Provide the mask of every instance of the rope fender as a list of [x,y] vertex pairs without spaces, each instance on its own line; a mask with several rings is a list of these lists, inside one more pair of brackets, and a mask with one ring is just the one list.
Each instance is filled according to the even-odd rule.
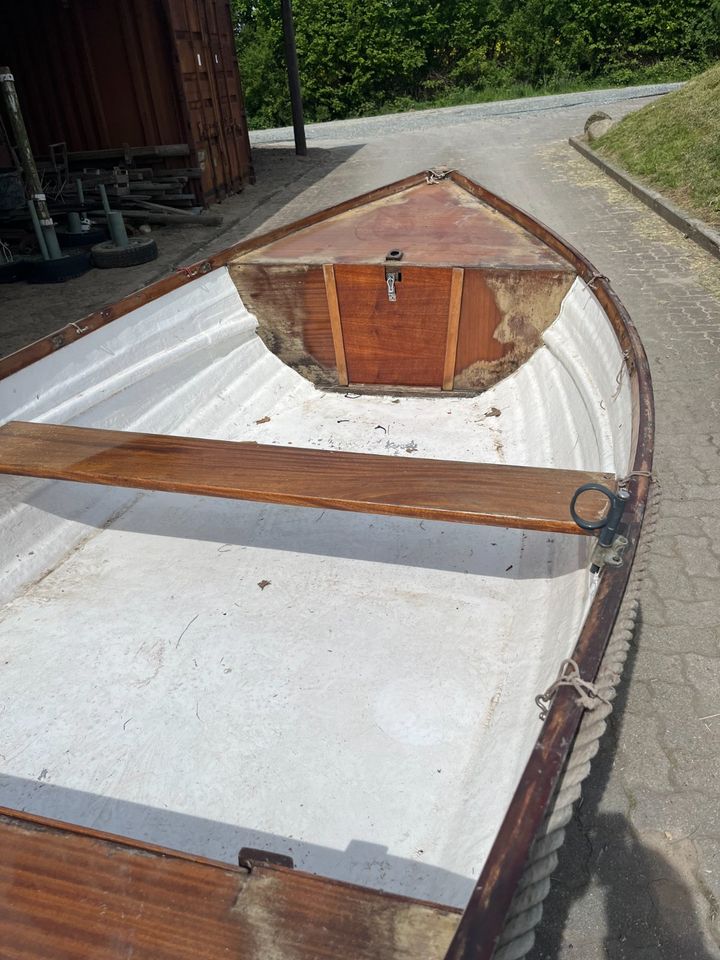
[[660,502],[660,484],[654,479],[650,485],[646,510],[640,540],[618,616],[593,687],[595,696],[594,709],[585,711],[572,749],[551,805],[533,843],[526,866],[507,915],[504,927],[493,955],[493,960],[523,960],[534,945],[536,928],[542,918],[543,902],[550,889],[550,877],[559,862],[557,852],[565,839],[565,829],[572,817],[574,805],[581,795],[582,784],[590,772],[592,760],[598,751],[600,740],[607,726],[638,618],[640,588],[645,576],[653,536],[657,525]]

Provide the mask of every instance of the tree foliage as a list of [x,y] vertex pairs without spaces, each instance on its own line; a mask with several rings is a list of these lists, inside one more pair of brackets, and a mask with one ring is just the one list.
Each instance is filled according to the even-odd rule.
[[[644,70],[647,75],[672,78],[703,67],[720,56],[720,0],[437,0],[295,0],[294,17],[306,119],[323,120],[355,116],[437,98],[459,87],[474,91],[522,84],[541,89],[569,81],[590,82],[604,78],[615,83],[631,82]],[[250,123],[256,127],[289,123],[290,118],[279,0],[232,0],[242,78]]]

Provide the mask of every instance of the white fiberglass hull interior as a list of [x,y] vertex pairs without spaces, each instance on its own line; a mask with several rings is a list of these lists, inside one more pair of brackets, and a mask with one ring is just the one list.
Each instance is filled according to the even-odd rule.
[[[0,477],[1,804],[234,863],[243,845],[290,854],[298,868],[442,903],[465,905],[541,727],[534,697],[547,687],[574,646],[593,591],[589,538]],[[322,392],[282,363],[261,343],[225,267],[176,290],[0,382],[0,421],[20,419],[384,454],[627,472],[631,437],[630,392],[617,339],[591,291],[577,279],[539,350],[516,372],[479,397],[389,397]]]

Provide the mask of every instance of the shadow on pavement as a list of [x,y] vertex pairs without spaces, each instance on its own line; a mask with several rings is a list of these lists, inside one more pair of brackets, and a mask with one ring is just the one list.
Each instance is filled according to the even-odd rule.
[[[526,960],[552,960],[573,956],[580,960],[716,960],[718,954],[709,950],[688,882],[692,858],[678,841],[671,861],[659,848],[673,847],[659,834],[641,838],[624,814],[598,812],[614,761],[642,628],[640,619],[607,732],[566,835],[534,947]],[[569,913],[575,900],[591,901],[590,887],[594,887],[605,908],[579,925],[576,918],[568,930]]]
[[[311,147],[306,157],[298,157],[291,146],[253,145],[253,159],[255,174],[255,184],[245,188],[242,194],[226,203],[211,207],[211,211],[226,214],[226,222],[218,233],[216,249],[220,249],[232,242],[236,242],[259,228],[297,197],[347,161],[362,145],[348,145],[329,147]],[[238,234],[231,239],[226,236],[230,233]],[[320,206],[330,206],[330,201]]]

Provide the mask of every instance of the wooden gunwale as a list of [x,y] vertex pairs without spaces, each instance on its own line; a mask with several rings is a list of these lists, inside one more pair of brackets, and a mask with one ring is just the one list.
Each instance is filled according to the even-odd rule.
[[[503,929],[506,916],[526,864],[530,848],[544,818],[569,755],[584,712],[570,688],[561,688],[557,693],[449,949],[444,960],[490,960]],[[653,464],[654,412],[651,376],[647,356],[634,324],[609,283],[584,256],[536,219],[494,196],[458,173],[450,174],[453,180],[512,218],[565,257],[593,289],[627,355],[630,378],[633,421],[632,472],[651,473]],[[619,611],[639,542],[650,486],[649,476],[639,476],[629,479],[630,500],[626,508],[622,533],[630,540],[622,567],[604,567],[597,591],[572,656],[585,680],[595,679]]]
[[[445,960],[491,960],[533,841],[548,808],[578,730],[583,711],[570,688],[561,688],[555,697],[476,886],[471,896]],[[653,464],[654,408],[649,364],[637,330],[605,277],[582,254],[530,215],[454,171],[448,175],[456,183],[513,220],[560,254],[592,288],[605,312],[626,355],[630,379],[633,421],[632,472],[651,473]],[[337,205],[259,237],[250,238],[155,283],[0,360],[0,380],[86,334],[226,263],[231,259],[333,215],[382,198],[423,182],[426,174],[420,173]],[[622,531],[629,541],[622,567],[605,567],[573,655],[584,680],[595,680],[622,601],[639,541],[650,487],[649,476],[634,476],[628,481],[629,499]],[[25,820],[38,821],[42,819],[23,814]],[[77,833],[89,833],[81,828],[74,828]]]

